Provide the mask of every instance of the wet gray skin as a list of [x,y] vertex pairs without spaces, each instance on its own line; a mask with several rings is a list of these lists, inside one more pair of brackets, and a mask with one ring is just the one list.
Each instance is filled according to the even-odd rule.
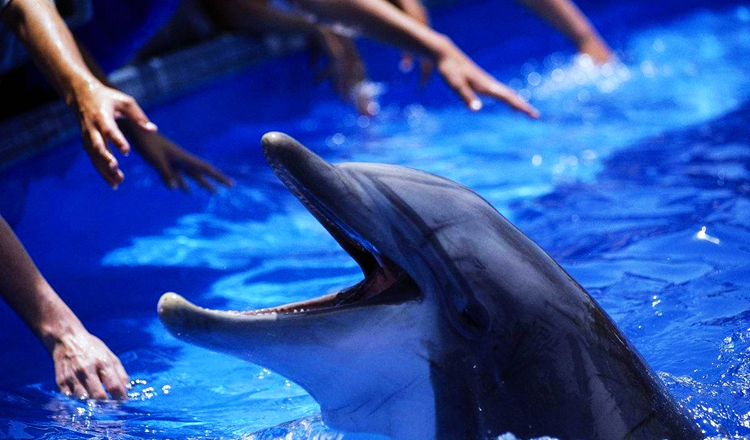
[[277,175],[363,269],[364,280],[355,286],[310,301],[248,312],[225,312],[199,308],[172,292],[162,296],[157,309],[165,326],[179,339],[259,364],[295,381],[315,397],[327,425],[344,431],[378,433],[398,439],[487,439],[509,432],[523,438],[547,435],[565,439],[702,439],[702,433],[599,305],[547,254],[470,189],[435,175],[397,166],[354,163],[331,165],[285,134],[269,133],[262,140],[265,156]]

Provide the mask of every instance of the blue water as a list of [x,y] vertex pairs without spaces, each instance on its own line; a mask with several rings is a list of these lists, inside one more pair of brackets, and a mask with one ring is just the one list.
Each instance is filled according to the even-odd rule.
[[[750,438],[750,89],[750,5],[694,1],[669,4],[583,2],[624,63],[599,69],[574,54],[560,37],[521,11],[497,2],[475,2],[436,10],[435,23],[492,73],[524,94],[543,112],[543,119],[533,122],[492,103],[479,114],[469,114],[436,78],[422,90],[414,77],[394,73],[399,54],[372,43],[363,44],[374,80],[389,84],[377,118],[362,118],[334,99],[328,86],[313,86],[302,55],[276,60],[209,85],[187,97],[148,110],[151,117],[167,135],[221,167],[237,181],[236,187],[211,196],[196,189],[188,195],[164,190],[154,172],[135,156],[122,160],[127,182],[114,192],[102,184],[77,143],[50,153],[0,175],[0,207],[45,275],[91,331],[119,355],[135,383],[128,403],[73,401],[55,392],[51,361],[42,347],[4,304],[0,308],[0,438],[186,439],[361,438],[325,430],[315,403],[300,387],[260,367],[182,343],[169,336],[156,319],[155,304],[163,291],[177,291],[200,305],[219,308],[257,308],[316,296],[358,281],[359,269],[269,171],[258,148],[261,135],[270,129],[288,132],[330,161],[375,161],[411,166],[446,176],[476,190],[559,261],[599,301],[709,435],[719,438]],[[506,14],[514,18],[505,30],[478,28],[474,36],[460,26],[468,20]]]

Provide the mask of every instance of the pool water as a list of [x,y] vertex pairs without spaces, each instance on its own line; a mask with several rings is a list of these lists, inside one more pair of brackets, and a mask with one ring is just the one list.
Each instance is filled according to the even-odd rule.
[[[238,439],[368,438],[329,430],[321,422],[316,403],[299,387],[267,369],[176,341],[159,323],[154,309],[161,293],[175,290],[200,305],[216,308],[258,308],[313,297],[359,281],[359,269],[272,174],[258,149],[261,135],[272,130],[288,132],[328,160],[396,163],[437,173],[472,187],[560,262],[603,306],[710,437],[750,439],[750,75],[750,5],[696,1],[661,5],[581,2],[620,56],[623,63],[596,69],[586,58],[576,57],[560,37],[521,11],[497,2],[475,2],[437,8],[433,21],[488,70],[529,98],[544,114],[540,121],[529,120],[491,102],[480,114],[469,114],[436,77],[423,89],[414,76],[395,73],[399,53],[371,43],[362,43],[373,78],[389,85],[376,118],[358,117],[351,108],[335,100],[328,86],[313,86],[302,55],[279,59],[209,85],[191,95],[148,111],[164,133],[223,169],[237,181],[237,186],[212,196],[195,189],[188,195],[163,189],[155,173],[136,156],[121,160],[127,181],[115,192],[104,186],[76,143],[4,172],[0,179],[0,207],[47,278],[88,327],[119,355],[135,384],[128,403],[74,401],[56,393],[51,362],[43,348],[5,305],[0,305],[0,438],[27,439]],[[504,30],[480,27],[471,35],[460,23],[508,13],[517,18]]]

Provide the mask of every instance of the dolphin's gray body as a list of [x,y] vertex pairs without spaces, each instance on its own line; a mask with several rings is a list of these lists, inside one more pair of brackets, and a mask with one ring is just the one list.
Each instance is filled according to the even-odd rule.
[[306,302],[248,312],[222,312],[198,308],[175,294],[164,294],[158,308],[163,323],[179,338],[265,366],[297,382],[318,401],[325,421],[333,428],[349,431],[379,433],[399,439],[487,439],[510,432],[522,438],[547,435],[566,439],[700,439],[703,433],[665,389],[658,378],[597,303],[556,262],[473,191],[448,180],[404,167],[368,164],[330,165],[288,136],[271,132],[262,139],[267,160],[279,177],[362,268],[366,279],[349,289]]

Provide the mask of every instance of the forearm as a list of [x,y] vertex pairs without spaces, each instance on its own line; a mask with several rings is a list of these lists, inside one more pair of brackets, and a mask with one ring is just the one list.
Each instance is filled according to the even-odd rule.
[[9,305],[24,321],[50,352],[56,343],[67,334],[75,333],[84,330],[83,325],[57,294],[43,277],[14,233],[0,216],[0,295]]
[[576,44],[580,45],[588,39],[595,38],[599,38],[598,34],[589,21],[574,3],[568,0],[516,0],[520,3],[544,19]]
[[303,8],[319,16],[322,20],[340,23],[379,41],[410,51],[415,52],[435,60],[440,58],[446,51],[455,48],[448,38],[407,15],[390,3],[384,0],[300,0],[296,2]]
[[[98,81],[105,86],[117,90],[119,90],[110,80],[99,64],[94,58],[87,48],[79,40],[75,39],[74,42],[85,66]],[[154,135],[158,135],[158,132],[152,132],[143,130],[139,124],[128,118],[123,118],[116,120],[118,126],[126,136],[138,139],[142,136]],[[138,148],[137,142],[134,146]]]
[[33,60],[37,64],[53,86],[69,105],[75,105],[76,94],[83,90],[99,85],[95,78],[87,68],[69,30],[52,3],[47,0],[13,0],[7,7],[2,16],[2,21],[22,42]]
[[308,17],[302,14],[278,9],[272,6],[268,2],[261,0],[241,0],[216,2],[215,0],[207,0],[204,6],[213,21],[220,27],[230,32],[259,33],[271,31],[309,34],[316,31],[316,24]]

